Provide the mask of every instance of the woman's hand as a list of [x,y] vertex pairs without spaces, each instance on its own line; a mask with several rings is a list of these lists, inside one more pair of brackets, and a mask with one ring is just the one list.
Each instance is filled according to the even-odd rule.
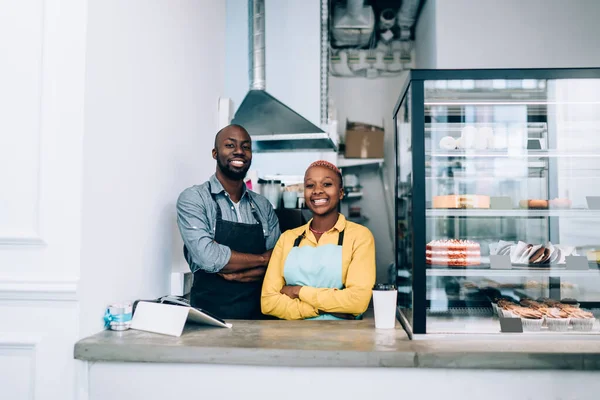
[[285,295],[286,295],[292,299],[296,299],[299,298],[299,293],[302,286],[291,286],[285,285],[279,292]]

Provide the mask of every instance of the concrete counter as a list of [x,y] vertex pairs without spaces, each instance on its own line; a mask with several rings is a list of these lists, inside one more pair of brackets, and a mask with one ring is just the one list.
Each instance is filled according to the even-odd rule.
[[595,370],[600,369],[600,341],[587,338],[583,336],[567,340],[554,340],[529,334],[507,337],[503,335],[488,339],[475,338],[471,340],[457,339],[432,340],[426,339],[410,341],[398,323],[395,330],[375,330],[372,318],[358,321],[233,321],[233,329],[216,328],[197,325],[187,328],[182,336],[178,338],[132,330],[123,332],[105,331],[79,341],[75,346],[75,359],[97,362],[187,363],[256,366],[371,368],[376,367],[476,369],[550,369]]

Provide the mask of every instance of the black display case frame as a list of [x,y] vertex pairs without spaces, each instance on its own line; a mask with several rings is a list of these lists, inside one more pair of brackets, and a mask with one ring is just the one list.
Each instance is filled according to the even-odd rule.
[[[426,267],[423,257],[417,256],[426,254],[426,184],[425,163],[426,159],[425,148],[425,90],[424,85],[426,81],[449,80],[517,80],[600,79],[600,68],[567,68],[563,69],[483,69],[461,70],[410,70],[394,109],[396,159],[395,160],[395,220],[408,219],[408,228],[401,239],[397,228],[395,238],[396,267],[398,275],[405,277],[404,287],[410,287],[410,293],[400,293],[398,303],[398,318],[410,336],[427,333],[427,308]],[[398,120],[407,116],[410,124],[410,139],[412,162],[412,173],[409,181],[400,181],[399,139]],[[560,287],[560,280],[550,276],[550,290]],[[399,215],[399,200],[403,200],[403,215]],[[402,246],[411,247],[409,252]],[[401,189],[409,195],[400,194]],[[404,116],[398,114],[404,112]]]

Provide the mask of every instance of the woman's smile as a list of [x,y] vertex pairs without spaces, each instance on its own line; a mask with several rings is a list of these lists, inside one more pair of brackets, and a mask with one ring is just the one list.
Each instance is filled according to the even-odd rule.
[[329,203],[329,199],[327,198],[320,198],[316,199],[312,199],[311,201],[314,205],[318,207],[319,206],[326,205]]

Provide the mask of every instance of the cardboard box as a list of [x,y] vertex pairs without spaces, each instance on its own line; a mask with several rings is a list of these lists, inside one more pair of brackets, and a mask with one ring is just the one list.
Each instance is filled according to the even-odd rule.
[[384,158],[384,132],[383,128],[362,123],[347,122],[347,128],[345,138],[345,158]]

